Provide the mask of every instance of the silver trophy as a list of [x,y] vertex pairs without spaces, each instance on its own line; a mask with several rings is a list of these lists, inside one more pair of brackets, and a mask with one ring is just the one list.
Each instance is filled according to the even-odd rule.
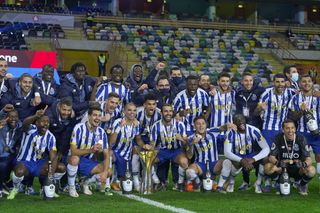
[[156,158],[158,151],[159,150],[152,150],[148,151],[140,151],[139,156],[140,156],[140,160],[143,168],[142,175],[142,179],[141,183],[140,192],[142,194],[151,194],[152,192],[152,187],[153,185],[152,180],[152,176],[151,172],[153,163]]

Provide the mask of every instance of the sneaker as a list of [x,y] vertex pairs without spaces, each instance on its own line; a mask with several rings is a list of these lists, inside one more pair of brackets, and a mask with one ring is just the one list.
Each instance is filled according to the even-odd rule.
[[106,187],[104,191],[105,195],[110,196],[114,195],[113,194],[111,191],[111,188],[110,187]]
[[34,186],[28,186],[30,187],[26,187],[25,192],[26,195],[30,195],[31,196],[35,195],[39,195],[39,193],[37,193],[33,187]]
[[64,186],[62,190],[64,193],[68,193],[69,191],[69,186],[67,185],[65,187]]
[[111,189],[113,189],[115,191],[121,191],[121,189],[119,185],[120,184],[116,182],[112,182],[114,183],[111,183]]
[[18,193],[18,189],[17,188],[13,188],[10,192],[8,196],[7,197],[8,200],[13,200]]
[[299,193],[304,196],[307,196],[308,194],[308,190],[307,184],[305,185],[302,186],[301,184],[299,188]]
[[74,186],[69,186],[69,190],[67,191],[69,191],[69,195],[72,197],[76,198],[80,196],[79,195],[76,190],[76,187]]
[[173,186],[172,190],[174,191],[178,191],[178,183],[174,183]]
[[201,182],[199,183],[194,182],[193,185],[193,191],[196,192],[200,192],[201,190]]
[[152,176],[152,179],[153,183],[158,184],[160,183],[160,179],[158,177],[156,173],[155,172]]
[[217,191],[223,194],[226,194],[227,192],[224,187],[222,187],[218,186],[217,189]]
[[255,183],[255,193],[261,194],[262,192],[262,188],[260,184]]
[[271,185],[266,185],[262,190],[263,193],[270,193],[271,191]]
[[300,182],[299,181],[295,181],[293,182],[293,186],[295,189],[299,189],[300,185]]
[[89,185],[85,184],[83,184],[82,189],[84,194],[88,195],[92,195],[93,194],[91,190],[89,189]]
[[134,175],[136,176],[133,176],[133,182],[134,190],[138,192],[140,192],[140,181],[138,175]]
[[165,183],[161,183],[160,182],[159,187],[157,191],[166,191],[167,189],[167,184]]
[[180,183],[179,185],[178,183],[178,191],[180,192],[184,192],[185,190],[185,184],[184,183]]
[[243,191],[249,190],[250,188],[249,184],[245,182],[244,182],[239,186],[238,190]]
[[233,183],[229,183],[227,187],[226,191],[231,193],[234,192],[234,183],[232,184]]

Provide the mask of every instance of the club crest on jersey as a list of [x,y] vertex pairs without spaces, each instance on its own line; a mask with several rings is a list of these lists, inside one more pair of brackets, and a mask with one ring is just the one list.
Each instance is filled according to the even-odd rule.
[[299,151],[299,145],[298,144],[294,144],[294,148],[293,146],[294,151]]
[[54,88],[50,88],[49,94],[52,95],[54,95],[55,91]]
[[254,102],[255,101],[257,100],[257,95],[255,94],[253,94],[251,98]]

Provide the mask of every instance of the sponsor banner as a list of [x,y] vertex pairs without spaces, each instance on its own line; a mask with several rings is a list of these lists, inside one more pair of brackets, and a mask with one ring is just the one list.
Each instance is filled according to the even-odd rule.
[[55,71],[54,76],[55,80],[59,82],[59,78],[58,74],[56,70],[56,52],[40,51],[20,51],[14,50],[0,49],[0,58],[4,58],[8,63],[9,68],[7,73],[11,73],[14,77],[18,77],[22,74],[24,73],[28,73],[32,75],[34,75],[39,72],[41,72],[43,66],[47,64],[51,64],[55,69]]
[[27,51],[0,49],[0,58],[4,58],[8,63],[9,67],[20,67],[37,68],[41,68],[46,64],[50,64],[56,68],[56,52],[40,51]]
[[64,15],[46,15],[36,14],[16,13],[2,13],[4,14],[0,14],[0,20],[3,21],[8,22],[6,21],[13,22],[17,22],[36,23],[57,24],[59,24],[63,27],[67,27],[72,28],[74,27],[74,16]]

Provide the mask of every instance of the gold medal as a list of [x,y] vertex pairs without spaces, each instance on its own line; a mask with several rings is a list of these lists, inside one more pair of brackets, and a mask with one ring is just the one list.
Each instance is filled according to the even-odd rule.
[[172,146],[170,142],[167,146],[167,149],[172,149]]
[[244,155],[245,153],[245,151],[241,149],[240,152],[241,155]]
[[4,152],[9,152],[10,150],[9,146],[5,146],[4,148]]
[[289,161],[290,166],[291,165],[293,164],[293,160],[291,158]]
[[112,130],[110,128],[106,130],[108,131],[105,133],[110,134],[111,134]]

